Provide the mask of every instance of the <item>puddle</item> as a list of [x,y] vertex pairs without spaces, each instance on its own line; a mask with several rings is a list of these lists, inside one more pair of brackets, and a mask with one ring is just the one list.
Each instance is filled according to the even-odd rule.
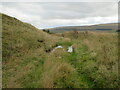
[[56,49],[59,48],[64,48],[61,46],[57,46]]
[[[73,47],[71,46],[69,46],[67,52],[71,52],[69,53],[73,52]],[[53,51],[55,51],[55,49],[62,48],[64,48],[62,46],[58,46],[54,48]]]
[[68,51],[66,52],[73,52],[73,47],[71,45],[69,48],[68,46]]

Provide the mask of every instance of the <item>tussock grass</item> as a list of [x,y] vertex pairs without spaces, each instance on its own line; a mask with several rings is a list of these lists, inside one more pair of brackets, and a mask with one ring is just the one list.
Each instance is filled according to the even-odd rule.
[[[3,53],[2,59],[3,57],[3,63],[2,61],[3,66],[2,71],[3,69],[3,88],[114,88],[118,87],[118,81],[119,83],[118,74],[118,50],[117,52],[118,46],[118,40],[117,36],[118,37],[117,33],[101,32],[83,32],[85,31],[78,32],[74,32],[74,31],[61,34],[49,34],[40,30],[39,30],[31,25],[20,21],[15,18],[2,14],[2,21],[3,25],[2,32],[3,36],[2,37],[3,43],[2,45],[3,49],[2,53]],[[66,52],[67,48],[72,45],[73,46],[74,52],[70,53]],[[59,45],[65,47],[61,49],[52,50]]]
[[[113,88],[118,87],[119,78],[118,75],[118,35],[117,33],[113,33],[105,32],[106,33],[101,32],[97,33],[98,32],[78,32],[78,38],[74,38],[74,34],[73,36],[71,36],[73,32],[68,32],[70,33],[64,33],[64,36],[68,38],[68,37],[72,39],[72,40],[77,42],[73,45],[74,47],[75,55],[73,56],[77,57],[72,61],[75,61],[74,65],[78,71],[78,72],[83,74],[88,77],[85,78],[88,78],[88,81],[92,82],[93,87],[98,87],[105,88],[103,87],[109,88]],[[70,58],[72,57],[70,56],[69,56]]]
[[[3,22],[2,37],[3,43],[2,45],[3,49],[2,53],[3,53],[2,59],[3,57],[3,87],[39,87],[40,85],[40,80],[41,76],[38,77],[36,76],[39,72],[39,74],[43,73],[42,69],[43,67],[44,61],[47,55],[48,55],[48,51],[53,49],[56,45],[56,43],[62,38],[57,38],[55,35],[54,37],[40,30],[39,30],[31,25],[20,21],[15,18],[10,17],[6,15],[2,14],[2,24]],[[20,74],[22,76],[19,76],[19,72],[23,73],[21,72],[26,72],[24,76],[24,74]],[[35,83],[35,81],[33,81],[38,79],[39,77],[38,82]],[[31,75],[33,79],[30,82],[31,77]],[[28,67],[30,64],[31,68]],[[26,69],[22,69],[25,67],[26,67]],[[36,71],[34,71],[35,69],[36,68]],[[40,70],[40,72],[38,71],[37,70]],[[43,59],[42,61],[40,60]],[[38,66],[37,64],[38,62]],[[28,70],[29,69],[31,70]],[[30,72],[27,72],[28,71]]]

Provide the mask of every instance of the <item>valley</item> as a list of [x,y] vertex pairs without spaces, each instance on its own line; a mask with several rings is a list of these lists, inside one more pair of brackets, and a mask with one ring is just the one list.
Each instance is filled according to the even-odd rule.
[[[118,69],[118,33],[114,31],[112,32],[101,32],[103,31],[96,32],[88,30],[83,30],[81,31],[65,29],[66,28],[63,29],[68,31],[67,32],[61,33],[48,33],[44,31],[38,29],[30,24],[21,21],[13,17],[4,14],[0,14],[2,15],[2,49],[2,69],[3,77],[2,81],[3,85],[3,88],[117,88],[119,87],[118,82],[119,82]],[[73,50],[73,52],[67,52],[68,48],[68,47],[72,46]],[[64,48],[57,48],[52,52],[53,49],[58,46],[62,46]]]

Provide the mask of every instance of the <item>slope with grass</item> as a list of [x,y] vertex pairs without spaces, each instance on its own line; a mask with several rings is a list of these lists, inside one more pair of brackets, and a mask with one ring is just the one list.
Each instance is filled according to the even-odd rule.
[[[60,34],[49,34],[38,29],[29,24],[22,22],[19,20],[15,18],[2,14],[2,21],[3,25],[2,32],[2,43],[3,51],[2,49],[3,56],[2,54],[3,61],[2,59],[3,69],[2,67],[3,73],[3,88],[80,88],[111,87],[118,87],[117,60],[118,62],[117,53],[117,34],[115,33],[98,33],[100,34],[93,32],[71,32]],[[70,53],[66,52],[68,47],[70,46],[72,45],[74,49],[74,53]],[[60,45],[64,47],[62,49],[58,48],[53,52],[51,52],[55,47]]]
[[[2,57],[3,59],[3,87],[41,87],[41,85],[40,83],[43,71],[42,72],[43,68],[44,61],[49,52],[57,45],[57,43],[59,40],[64,41],[69,41],[69,39],[63,39],[51,36],[48,34],[42,31],[41,31],[29,24],[22,22],[21,21],[6,15],[2,14],[2,21],[3,25],[2,34],[2,45],[3,49],[2,53],[3,53]],[[28,82],[25,84],[24,85],[24,80]],[[31,80],[33,81],[28,81]]]

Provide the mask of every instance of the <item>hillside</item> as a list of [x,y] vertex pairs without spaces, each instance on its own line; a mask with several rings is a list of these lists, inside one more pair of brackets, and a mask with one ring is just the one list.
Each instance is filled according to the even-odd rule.
[[61,33],[69,31],[76,31],[74,30],[79,31],[114,31],[118,30],[118,24],[116,23],[111,23],[109,24],[100,24],[96,25],[84,26],[71,26],[59,27],[53,28],[49,28],[50,32],[57,33]]
[[[5,88],[117,88],[118,86],[119,79],[118,78],[118,56],[117,51],[118,39],[117,41],[118,36],[116,32],[110,33],[106,32],[106,33],[89,32],[79,31],[80,32],[73,31],[60,34],[49,34],[38,29],[31,25],[27,23],[25,23],[13,17],[12,17],[2,14],[2,27],[3,25],[2,32],[2,66],[3,74],[2,83],[3,83],[2,87]],[[70,53],[66,52],[69,46],[73,46],[74,50],[74,52]],[[60,45],[64,47],[63,48],[54,50],[55,47]]]
[[[24,82],[23,79],[25,77],[30,79],[29,75],[30,73],[34,73],[33,75],[33,79],[36,80],[36,83],[35,85],[38,85],[40,88],[40,82],[37,82],[41,80],[41,74],[43,66],[44,60],[47,56],[47,55],[56,45],[59,40],[62,41],[69,41],[69,39],[65,39],[63,40],[54,36],[54,37],[42,31],[27,23],[22,22],[19,20],[13,17],[12,17],[2,14],[2,26],[3,24],[2,33],[2,48],[3,48],[2,52],[3,70],[3,87],[29,87],[26,85],[19,85],[22,84]],[[37,87],[33,85],[35,83],[27,81],[28,85],[31,83],[30,87],[32,84],[32,87]],[[23,81],[19,81],[20,78]]]

